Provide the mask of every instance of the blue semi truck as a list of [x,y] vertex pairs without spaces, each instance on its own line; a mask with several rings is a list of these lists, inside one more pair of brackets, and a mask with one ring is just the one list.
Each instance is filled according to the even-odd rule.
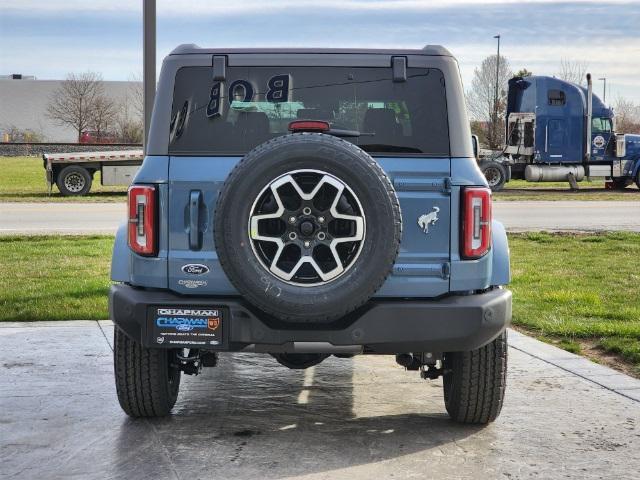
[[505,146],[498,154],[478,156],[480,167],[493,190],[499,190],[511,178],[525,179],[530,182],[549,182],[568,181],[574,188],[585,178],[604,177],[611,188],[623,189],[635,182],[640,187],[640,135],[615,133],[614,111],[603,103],[592,91],[591,77],[587,74],[587,88],[552,77],[542,76],[514,77],[509,82],[505,123]]

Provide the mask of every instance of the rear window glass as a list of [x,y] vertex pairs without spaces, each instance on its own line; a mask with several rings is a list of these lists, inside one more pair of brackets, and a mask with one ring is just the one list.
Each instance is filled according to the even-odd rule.
[[177,71],[171,119],[169,152],[173,154],[206,155],[243,154],[269,139],[289,133],[288,124],[295,120],[326,120],[334,128],[360,132],[360,137],[344,138],[371,153],[384,154],[414,154],[432,156],[449,156],[448,125],[444,81],[441,70],[408,68],[406,82],[393,82],[391,68],[311,67],[227,67],[225,81],[213,81],[213,69],[209,67],[184,67]]

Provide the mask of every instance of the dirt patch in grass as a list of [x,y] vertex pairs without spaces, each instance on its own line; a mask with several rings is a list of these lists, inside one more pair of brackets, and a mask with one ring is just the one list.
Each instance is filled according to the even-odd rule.
[[640,368],[620,354],[606,350],[601,344],[602,340],[596,339],[578,339],[581,346],[581,350],[580,354],[596,362],[614,369],[633,377],[640,379]]
[[[576,338],[545,336],[531,330],[517,326],[511,326],[515,330],[562,349],[569,352],[586,357],[595,363],[603,365],[630,376],[640,379],[640,367],[620,353],[605,349],[602,345],[603,340],[595,338]],[[614,339],[615,342],[620,339]],[[608,339],[609,343],[612,339]]]

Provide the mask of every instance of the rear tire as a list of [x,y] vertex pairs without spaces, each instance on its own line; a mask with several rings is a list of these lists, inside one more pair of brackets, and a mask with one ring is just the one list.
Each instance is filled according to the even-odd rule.
[[482,163],[481,161],[480,168],[488,183],[492,191],[498,191],[502,190],[507,180],[507,171],[504,165],[495,161],[487,161]]
[[176,354],[178,350],[148,348],[126,336],[124,332],[116,326],[114,332],[114,366],[117,396],[120,404],[125,413],[132,417],[159,417],[166,416],[174,406],[178,396],[181,374],[180,369],[171,365],[176,363]]
[[75,165],[70,165],[60,171],[57,176],[56,183],[61,194],[65,196],[84,195],[89,192],[92,182],[92,177],[89,171],[82,167]]
[[507,361],[507,334],[506,330],[490,343],[476,350],[465,352],[456,352],[444,354],[444,396],[446,409],[453,420],[460,423],[469,424],[486,424],[495,420],[500,413],[503,403],[506,383]]
[[638,169],[635,180],[636,185],[640,190],[640,169]]

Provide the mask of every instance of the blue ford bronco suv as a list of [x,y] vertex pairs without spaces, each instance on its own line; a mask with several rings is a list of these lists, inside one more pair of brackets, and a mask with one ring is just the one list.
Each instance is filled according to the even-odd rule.
[[117,232],[113,255],[109,304],[115,327],[114,353],[117,394],[124,412],[135,417],[167,416],[177,400],[181,374],[197,374],[201,368],[215,366],[220,352],[268,353],[287,368],[307,368],[332,355],[345,359],[359,354],[393,354],[399,364],[429,380],[443,376],[445,407],[454,421],[485,424],[497,418],[504,400],[507,357],[506,328],[511,318],[511,293],[503,288],[510,280],[508,243],[503,226],[492,219],[491,194],[475,160],[457,61],[445,48],[430,45],[420,50],[205,49],[183,44],[165,58],[158,85],[145,159],[128,192],[128,220]]

